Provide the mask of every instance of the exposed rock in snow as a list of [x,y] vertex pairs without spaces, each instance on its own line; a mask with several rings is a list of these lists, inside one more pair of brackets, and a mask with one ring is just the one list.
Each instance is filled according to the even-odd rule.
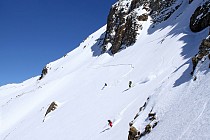
[[58,104],[57,106],[56,102],[52,102],[48,108],[45,114],[46,117],[48,113],[49,114],[52,110],[53,111],[57,108]]
[[149,6],[151,10],[150,14],[152,18],[154,23],[159,23],[168,19],[180,6],[182,2],[181,0],[181,2],[176,0],[150,0],[150,2]]
[[131,126],[129,130],[128,140],[138,140],[140,137],[140,131],[139,131],[133,126]]
[[[207,37],[207,38],[203,40],[199,48],[199,50],[198,54],[195,55],[192,59],[193,67],[193,71],[190,73],[193,75],[195,69],[199,61],[201,61],[203,58],[206,59],[209,54],[210,56],[210,36]],[[204,58],[205,56],[206,58]]]
[[120,0],[120,1],[113,5],[111,9],[110,10],[109,15],[107,21],[107,28],[106,33],[103,44],[102,45],[102,52],[106,52],[109,47],[108,48],[108,43],[111,43],[111,47],[110,50],[112,54],[116,54],[119,50],[123,48],[123,45],[128,46],[132,45],[136,42],[137,36],[139,33],[138,31],[142,29],[142,21],[146,21],[148,18],[147,4],[144,3],[144,6],[142,1],[136,0],[130,0],[126,1],[124,0]]
[[210,1],[208,0],[207,1],[196,9],[193,14],[190,20],[190,28],[193,32],[197,32],[201,31],[206,28],[210,26]]
[[41,76],[40,75],[39,80],[43,79],[44,77],[48,72],[48,68],[45,66],[42,71]]
[[[176,0],[169,1],[155,0],[120,0],[120,1],[113,5],[111,9],[110,10],[109,15],[107,21],[107,26],[106,33],[102,46],[102,53],[106,52],[109,48],[112,54],[116,53],[120,50],[126,47],[133,45],[136,41],[138,35],[141,34],[142,26],[143,22],[148,20],[148,16],[150,15],[154,24],[157,24],[168,19],[173,13],[175,11],[179,8],[182,2],[176,2]],[[111,45],[111,47],[108,47],[109,42]]]

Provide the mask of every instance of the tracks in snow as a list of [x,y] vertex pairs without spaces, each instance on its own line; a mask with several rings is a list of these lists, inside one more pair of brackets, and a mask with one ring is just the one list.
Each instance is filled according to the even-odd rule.
[[204,112],[204,110],[205,110],[208,103],[208,102],[209,101],[205,102],[200,113],[199,114],[192,122],[190,122],[187,128],[181,135],[178,139],[178,140],[183,139],[181,138],[185,135],[192,125],[193,125],[200,119]]
[[107,65],[103,64],[105,65],[101,64],[102,65],[99,64],[97,65],[92,66],[94,67],[88,67],[94,69],[98,69],[108,67],[112,67],[125,66],[130,66],[133,70],[134,68],[133,64],[119,64]]
[[134,68],[133,64],[112,64],[110,65],[103,64],[99,65],[95,65],[91,67],[88,68],[95,69],[99,69],[113,67],[118,67],[129,66],[130,68],[131,69],[127,72],[123,74],[122,74],[121,78],[120,78],[114,82],[113,83],[112,85],[115,85],[119,83],[133,71],[135,67]]

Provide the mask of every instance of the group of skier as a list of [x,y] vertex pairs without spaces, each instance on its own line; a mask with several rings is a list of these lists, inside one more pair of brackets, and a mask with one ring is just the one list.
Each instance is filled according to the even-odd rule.
[[[108,125],[111,127],[113,127],[113,122],[110,120],[108,120]],[[132,86],[132,81],[129,81],[129,83],[128,87],[131,88]],[[106,82],[102,88],[102,90],[106,87],[108,86]]]
[[[106,83],[105,83],[101,90],[102,90],[109,85]],[[129,85],[128,85],[130,89],[132,86],[132,81],[129,81]]]

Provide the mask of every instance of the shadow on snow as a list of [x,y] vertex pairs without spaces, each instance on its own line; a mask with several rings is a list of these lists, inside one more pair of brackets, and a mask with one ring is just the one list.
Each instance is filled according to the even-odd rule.
[[187,69],[183,72],[182,76],[177,79],[174,84],[174,87],[182,85],[184,83],[188,82],[192,77],[190,74],[193,68],[191,58],[197,54],[199,46],[204,38],[206,38],[208,34],[208,30],[207,28],[202,31],[197,33],[193,33],[190,29],[189,27],[190,23],[190,18],[194,12],[197,7],[193,5],[193,8],[189,9],[187,15],[182,15],[183,9],[184,8],[183,5],[171,15],[171,17],[165,21],[155,26],[154,25],[154,24],[151,25],[148,30],[148,34],[152,34],[157,31],[160,31],[166,28],[171,27],[171,31],[163,38],[161,42],[165,40],[164,39],[170,36],[172,38],[177,36],[181,34],[184,36],[177,40],[183,42],[182,51],[180,55],[184,58],[182,59],[187,59],[187,62],[179,67],[178,69],[173,72],[180,70],[179,69],[182,67],[187,64],[189,65]]
[[[182,59],[187,59],[186,63],[182,65],[176,70],[174,72],[179,70],[182,67],[187,64],[189,65],[187,69],[183,72],[182,76],[177,79],[174,84],[174,87],[179,86],[184,83],[188,82],[192,77],[190,74],[192,70],[192,65],[191,58],[198,53],[198,48],[202,40],[207,37],[208,33],[208,30],[206,29],[198,33],[192,33],[189,27],[190,19],[191,15],[192,15],[197,7],[195,5],[194,8],[188,9],[188,15],[183,16],[181,12],[182,12],[184,7],[183,8],[183,4],[179,9],[174,12],[167,20],[157,25],[151,24],[148,30],[148,34],[153,34],[154,32],[163,30],[163,29],[171,27],[171,31],[160,41],[163,43],[164,39],[170,36],[172,38],[177,36],[181,34],[185,34],[177,41],[179,41],[183,42],[182,51],[180,55],[184,58]],[[102,47],[104,37],[106,32],[103,32],[100,37],[97,41],[91,48],[94,57],[97,57],[101,55],[101,45]],[[110,55],[113,55],[109,52],[111,51],[106,52]],[[123,50],[126,48],[121,49],[118,53]]]

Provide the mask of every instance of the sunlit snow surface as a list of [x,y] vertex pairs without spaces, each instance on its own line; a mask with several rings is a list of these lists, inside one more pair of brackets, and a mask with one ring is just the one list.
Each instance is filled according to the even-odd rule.
[[[192,70],[191,57],[195,55],[201,42],[208,35],[208,29],[198,33],[192,33],[189,28],[189,17],[200,3],[199,0],[194,0],[189,6],[188,1],[184,1],[179,9],[166,21],[152,28],[151,23],[149,20],[143,24],[143,30],[141,31],[137,41],[134,45],[127,48],[112,56],[107,53],[100,55],[100,38],[103,38],[106,26],[103,27],[91,35],[74,50],[58,60],[47,65],[49,68],[48,74],[40,81],[38,81],[39,76],[30,79],[20,84],[12,84],[0,87],[0,139],[3,140],[112,140],[126,140],[128,136],[129,124],[149,96],[150,100],[147,107],[133,124],[140,130],[144,129],[144,117],[152,108],[157,114],[159,122],[149,135],[142,137],[142,139],[161,140],[189,139],[200,140],[198,139],[206,140],[210,139],[210,75],[208,66],[210,62],[208,58],[202,63],[199,63],[195,73],[197,80],[193,82],[193,77],[189,74]],[[49,105],[54,101],[58,102],[58,108],[54,111],[48,114],[43,122],[44,116]],[[114,128],[109,128],[107,120],[114,120]],[[130,80],[133,82],[132,87],[128,91],[128,84]],[[102,90],[105,83],[108,85]]]

